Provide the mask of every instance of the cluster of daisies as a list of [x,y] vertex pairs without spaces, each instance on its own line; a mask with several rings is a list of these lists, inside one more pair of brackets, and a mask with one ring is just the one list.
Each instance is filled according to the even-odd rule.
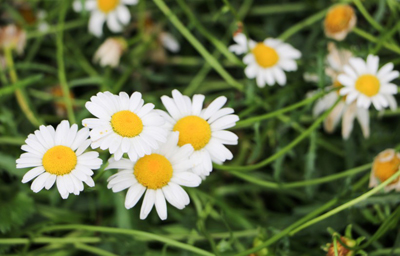
[[[340,96],[342,99],[335,107],[324,122],[324,127],[327,132],[333,132],[342,117],[342,137],[347,140],[352,130],[354,118],[358,120],[365,138],[369,137],[369,109],[372,104],[379,111],[389,106],[393,110],[397,108],[397,103],[393,95],[397,94],[398,88],[391,81],[399,77],[399,72],[393,70],[393,63],[388,63],[379,68],[379,57],[371,54],[365,60],[354,56],[350,51],[343,49],[338,49],[332,41],[328,46],[329,53],[327,57],[327,64],[326,73],[332,80],[333,85],[326,88],[329,92],[317,102],[313,111],[315,116],[320,114],[334,105]],[[251,79],[255,78],[258,86],[262,88],[267,84],[271,86],[275,84],[285,85],[287,80],[285,72],[297,70],[296,60],[301,57],[301,52],[279,39],[268,38],[261,42],[255,42],[242,33],[241,29],[232,37],[236,43],[228,48],[237,55],[245,54],[243,61],[247,66],[244,71],[246,76]],[[332,7],[327,13],[324,23],[324,28],[326,36],[338,41],[344,40],[356,23],[356,16],[353,8],[346,4],[340,4]]]
[[223,107],[228,99],[224,96],[218,97],[203,109],[204,95],[194,95],[192,99],[183,95],[177,90],[172,90],[172,97],[162,96],[161,100],[167,111],[156,110],[151,102],[144,104],[141,93],[135,92],[130,96],[123,91],[116,95],[109,92],[99,92],[96,96],[92,96],[85,106],[94,117],[82,120],[83,129],[78,130],[78,124],[70,125],[68,121],[63,121],[56,127],[43,125],[26,139],[26,144],[21,147],[24,152],[16,162],[18,168],[31,168],[22,179],[23,184],[32,180],[31,190],[38,192],[44,188],[49,190],[55,183],[62,198],[66,199],[72,193],[78,196],[84,188],[83,182],[92,187],[96,184],[92,178],[93,172],[103,166],[98,151],[86,151],[90,145],[92,149],[108,150],[111,156],[105,170],[115,169],[119,171],[108,179],[108,188],[115,192],[127,189],[125,204],[126,209],[133,208],[144,194],[140,215],[140,219],[145,219],[154,205],[159,216],[163,220],[167,218],[167,210],[166,201],[178,209],[182,209],[189,204],[189,196],[181,186],[196,187],[211,173],[213,162],[220,164],[233,158],[232,153],[223,145],[236,145],[239,139],[234,133],[224,130],[234,126],[239,119],[232,108]]
[[[131,15],[128,6],[137,4],[139,0],[75,0],[73,3],[73,9],[77,12],[90,12],[90,18],[88,24],[88,29],[90,33],[99,38],[103,36],[103,27],[105,22],[112,33],[119,33],[123,31],[123,28],[129,24],[131,20]],[[146,36],[150,36],[157,35],[157,43],[153,48],[149,56],[155,61],[164,62],[165,54],[162,47],[174,53],[180,51],[180,45],[173,35],[162,30],[158,24],[154,24],[153,20],[148,15],[145,20],[144,32]],[[118,66],[122,55],[127,49],[128,44],[124,37],[119,36],[115,37],[108,37],[96,52],[94,56],[93,61],[103,67],[107,66],[114,67]]]

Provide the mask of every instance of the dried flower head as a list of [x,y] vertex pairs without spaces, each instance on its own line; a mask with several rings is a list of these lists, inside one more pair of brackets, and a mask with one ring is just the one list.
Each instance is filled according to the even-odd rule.
[[8,25],[3,27],[0,27],[0,48],[4,50],[7,49],[16,50],[18,54],[22,54],[24,50],[26,43],[26,33],[25,31],[14,24],[13,24]]
[[332,38],[338,41],[343,40],[347,35],[354,27],[356,23],[356,16],[354,10],[351,6],[347,5],[335,5],[329,10],[324,21],[324,27],[325,33],[327,37]]
[[102,44],[96,52],[94,56],[93,61],[98,63],[103,67],[108,66],[113,67],[117,67],[119,64],[122,54],[127,48],[127,42],[121,37],[110,37]]
[[[351,250],[346,248],[338,241],[336,241],[336,244],[338,256],[352,256],[354,255],[354,251]],[[356,245],[356,243],[354,240],[341,236],[340,239],[343,243],[350,247],[352,247]],[[337,255],[335,253],[334,243],[330,244],[327,252],[327,256],[333,256]]]
[[[374,160],[371,172],[370,179],[369,187],[376,187],[380,183],[385,181],[388,179],[398,171],[400,167],[400,154],[393,149],[387,149],[377,155]],[[386,192],[393,190],[400,191],[400,179],[398,178],[384,188]]]

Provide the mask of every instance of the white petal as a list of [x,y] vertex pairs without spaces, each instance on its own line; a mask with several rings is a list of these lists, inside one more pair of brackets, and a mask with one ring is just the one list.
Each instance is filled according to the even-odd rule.
[[158,189],[157,191],[156,189],[155,200],[155,204],[156,210],[161,220],[163,220],[167,219],[167,207],[165,198],[163,193],[162,190]]
[[123,5],[119,5],[116,10],[118,17],[118,18],[121,22],[121,23],[125,25],[128,24],[131,18],[131,15],[128,8],[127,7]]
[[122,27],[119,23],[117,17],[117,13],[115,12],[110,12],[107,16],[107,25],[110,30],[115,33],[121,32],[122,31]]
[[103,33],[102,28],[105,21],[106,17],[102,12],[96,10],[92,12],[88,25],[88,30],[94,35],[98,37],[101,37]]
[[56,180],[57,176],[53,174],[49,176],[46,181],[45,185],[45,189],[48,190],[53,186]]
[[22,183],[26,183],[30,181],[31,180],[46,171],[45,170],[42,165],[38,167],[34,168],[29,171],[23,176]]
[[148,215],[153,207],[155,202],[155,190],[149,189],[147,189],[143,201],[140,214],[140,219],[145,219]]
[[32,191],[36,193],[43,189],[46,183],[47,178],[51,175],[50,173],[46,172],[36,178],[33,182],[31,186]]
[[136,183],[136,184],[129,188],[129,189],[126,195],[125,201],[125,205],[126,209],[129,209],[135,206],[136,204],[142,196],[146,189],[145,187],[140,184]]
[[211,103],[206,109],[202,115],[202,119],[203,117],[206,121],[208,119],[226,104],[227,98],[224,96],[220,96]]

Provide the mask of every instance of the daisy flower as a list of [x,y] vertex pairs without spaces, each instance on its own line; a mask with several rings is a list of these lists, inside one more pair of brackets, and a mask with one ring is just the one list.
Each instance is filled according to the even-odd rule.
[[119,172],[111,176],[108,180],[108,187],[115,192],[119,192],[128,188],[125,200],[125,207],[129,209],[135,206],[144,193],[145,193],[140,213],[140,219],[145,219],[148,215],[154,205],[159,216],[164,221],[167,217],[167,208],[166,201],[178,209],[182,209],[189,204],[190,200],[188,195],[180,186],[195,187],[199,186],[201,182],[201,178],[190,171],[192,164],[188,157],[193,153],[193,148],[190,144],[179,147],[177,145],[179,138],[178,132],[174,132],[169,135],[167,142],[151,154],[141,157],[136,161],[131,161],[123,158],[118,161],[111,160],[109,166],[105,169],[120,169]]
[[[375,157],[372,168],[370,178],[369,187],[375,187],[388,179],[398,171],[400,167],[400,154],[393,149],[386,149]],[[400,191],[400,178],[398,178],[384,188],[386,192],[393,190]]]
[[224,161],[233,159],[232,153],[223,145],[236,145],[238,142],[238,137],[234,133],[224,130],[234,126],[239,119],[238,115],[233,115],[234,110],[231,108],[222,108],[228,99],[223,96],[219,97],[212,102],[207,108],[203,109],[204,95],[194,95],[192,101],[188,96],[184,96],[177,90],[172,90],[173,99],[167,96],[162,96],[161,99],[168,112],[158,111],[166,120],[166,129],[179,132],[179,138],[178,145],[181,147],[187,144],[193,145],[194,151],[190,158],[193,163],[193,172],[203,177],[208,176],[212,170],[212,162],[222,164]]
[[340,95],[346,96],[346,102],[349,104],[356,100],[358,107],[369,108],[372,102],[376,109],[379,110],[389,106],[393,109],[397,107],[396,101],[393,95],[397,93],[397,86],[390,82],[399,76],[399,71],[393,71],[393,63],[388,63],[378,70],[379,60],[379,56],[369,55],[366,61],[360,58],[349,58],[349,65],[345,65],[343,69],[345,73],[338,75],[338,81],[345,87],[340,90]]
[[[344,139],[348,139],[353,128],[353,123],[355,119],[357,119],[361,127],[364,137],[368,138],[370,134],[369,121],[369,112],[367,108],[357,107],[356,103],[347,104],[344,97],[331,112],[324,121],[324,130],[329,133],[332,133],[341,119],[342,121],[342,136]],[[343,87],[337,80],[338,75],[343,72],[343,67],[348,64],[349,59],[353,56],[351,52],[343,49],[337,49],[334,43],[330,43],[328,46],[329,53],[327,59],[328,66],[325,70],[326,74],[331,77],[334,85],[327,87],[327,91],[334,88]],[[317,101],[313,110],[313,115],[318,116],[333,105],[339,97],[338,90],[329,93]]]
[[297,64],[295,60],[300,58],[301,54],[298,50],[278,39],[270,38],[265,39],[263,42],[256,42],[252,40],[248,40],[242,33],[237,33],[234,37],[234,41],[238,44],[228,47],[231,51],[239,55],[244,53],[248,54],[243,58],[243,62],[248,66],[245,69],[246,76],[251,79],[256,78],[257,85],[262,88],[267,84],[271,86],[277,83],[282,86],[286,84],[286,76],[284,71],[293,71],[297,70]]
[[125,39],[121,37],[110,37],[99,47],[94,56],[93,59],[94,62],[98,62],[102,67],[109,66],[114,68],[118,66],[120,61],[120,59],[123,53],[127,49],[128,45]]
[[324,27],[325,35],[330,38],[340,41],[344,39],[347,35],[354,27],[357,19],[353,8],[348,5],[344,4],[342,5],[336,5],[330,8],[328,12],[324,21]]
[[86,127],[78,131],[78,127],[75,123],[70,127],[69,122],[64,120],[57,126],[56,130],[51,126],[41,126],[34,133],[29,135],[21,149],[25,151],[16,162],[18,168],[29,168],[34,167],[23,176],[22,183],[26,183],[35,178],[30,188],[36,193],[40,191],[44,188],[48,190],[56,183],[59,193],[63,199],[67,199],[70,193],[77,195],[84,189],[83,182],[93,188],[94,182],[92,178],[93,172],[92,170],[99,169],[103,161],[98,158],[98,152],[84,152],[92,142],[88,139],[89,131]]
[[[74,0],[73,7],[76,12],[80,12],[84,9],[91,12],[91,16],[88,24],[89,32],[98,37],[101,37],[103,33],[103,26],[104,22],[107,22],[107,26],[112,32],[117,33],[122,31],[123,25],[127,25],[130,21],[131,17],[129,10],[125,5],[133,5],[137,4],[138,0]],[[81,4],[84,3],[84,6]]]
[[97,118],[87,118],[82,121],[83,125],[91,129],[90,134],[93,149],[100,147],[103,150],[109,149],[109,152],[114,155],[115,160],[120,160],[124,153],[127,153],[131,161],[136,161],[138,157],[151,154],[152,150],[159,149],[159,142],[165,143],[168,132],[162,127],[166,121],[157,113],[153,110],[154,105],[150,103],[144,104],[141,93],[137,92],[133,93],[130,98],[126,92],[120,92],[118,96],[108,92],[99,92],[96,96],[92,96],[90,101],[85,104],[86,108]]

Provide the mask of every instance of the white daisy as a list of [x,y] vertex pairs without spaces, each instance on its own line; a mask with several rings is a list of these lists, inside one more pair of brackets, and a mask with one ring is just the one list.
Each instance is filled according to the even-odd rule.
[[192,102],[188,96],[184,96],[177,90],[172,90],[173,99],[163,95],[161,99],[169,114],[163,111],[159,111],[164,117],[166,121],[165,127],[171,131],[179,131],[179,140],[178,145],[181,146],[188,144],[192,145],[195,151],[190,157],[193,162],[193,172],[203,177],[208,176],[212,170],[212,161],[221,165],[224,161],[233,159],[232,153],[223,145],[236,145],[238,142],[238,136],[232,132],[223,130],[233,127],[239,119],[238,115],[233,115],[234,110],[231,108],[221,108],[226,102],[228,98],[221,96],[214,100],[207,108],[203,109],[204,95],[194,95]]
[[120,171],[112,176],[108,179],[108,187],[116,193],[129,188],[125,200],[125,207],[129,209],[135,206],[138,201],[145,192],[140,214],[140,219],[146,219],[154,204],[159,217],[164,221],[167,217],[167,209],[166,200],[172,205],[178,209],[182,209],[189,204],[190,200],[188,195],[180,186],[195,187],[199,186],[201,182],[201,178],[190,171],[192,164],[188,157],[193,153],[193,147],[189,145],[178,147],[179,134],[175,132],[169,134],[167,142],[151,154],[144,156],[133,162],[128,159],[122,159],[118,161],[111,160],[107,169],[120,169]]
[[360,58],[350,58],[349,65],[344,66],[344,73],[338,76],[338,81],[345,87],[340,90],[340,95],[346,95],[346,102],[349,104],[356,100],[358,107],[369,108],[372,102],[377,110],[390,106],[393,108],[396,104],[396,100],[392,95],[397,94],[397,86],[389,81],[391,81],[399,76],[399,71],[393,71],[394,64],[388,63],[378,70],[379,60],[379,56],[369,55],[365,61]]
[[59,193],[63,199],[67,199],[70,193],[77,195],[84,189],[83,182],[93,188],[94,182],[92,178],[93,172],[92,170],[99,169],[103,161],[98,158],[99,152],[84,152],[92,142],[88,139],[89,131],[86,127],[78,131],[78,126],[74,123],[70,128],[69,121],[62,121],[55,130],[52,126],[41,126],[34,133],[29,135],[25,142],[27,143],[20,148],[28,153],[23,153],[20,158],[16,160],[17,168],[26,168],[34,167],[23,176],[22,183],[26,183],[35,178],[30,188],[36,193],[44,188],[48,190],[56,183]]
[[235,35],[234,39],[238,44],[230,46],[229,49],[239,55],[245,53],[250,52],[244,57],[243,61],[247,66],[245,69],[246,76],[251,79],[256,78],[257,85],[261,88],[267,84],[271,86],[275,84],[275,82],[282,86],[286,84],[286,76],[284,71],[293,71],[297,70],[297,64],[295,60],[301,58],[301,53],[290,45],[285,43],[278,39],[268,38],[263,41],[258,43],[252,40],[248,40],[243,34],[239,33]]
[[[324,128],[327,133],[332,133],[340,121],[342,119],[342,136],[344,139],[348,139],[353,128],[353,123],[355,119],[357,119],[362,129],[363,134],[365,138],[368,138],[370,134],[369,121],[369,110],[364,108],[358,107],[355,102],[350,104],[345,103],[345,97],[334,108],[324,121]],[[343,67],[348,64],[349,59],[353,56],[351,52],[343,49],[337,49],[334,43],[329,43],[328,46],[329,53],[327,56],[327,62],[328,66],[325,70],[326,74],[332,78],[333,85],[326,88],[330,90],[336,87],[337,88],[342,86],[337,80],[338,75],[343,72]],[[314,116],[317,116],[334,105],[339,97],[338,91],[332,91],[317,101],[313,110]]]
[[[74,0],[73,7],[76,12],[80,12],[84,9],[91,12],[91,15],[88,26],[90,32],[98,37],[102,36],[103,32],[103,26],[104,22],[107,22],[107,25],[112,32],[116,33],[122,31],[123,25],[127,25],[130,21],[131,17],[129,10],[125,5],[133,5],[137,4],[138,0]],[[84,3],[84,6],[81,4]]]
[[162,127],[166,121],[157,113],[153,110],[154,105],[150,103],[145,105],[140,92],[133,93],[130,98],[127,93],[121,91],[119,95],[115,95],[109,92],[99,92],[96,96],[92,96],[90,101],[85,104],[86,108],[97,118],[88,118],[83,120],[82,123],[85,127],[91,128],[90,135],[92,142],[92,148],[96,148],[100,147],[103,150],[109,149],[109,152],[114,155],[115,160],[119,160],[126,152],[132,161],[136,161],[138,157],[151,154],[152,150],[159,149],[159,142],[164,143],[168,132]]

